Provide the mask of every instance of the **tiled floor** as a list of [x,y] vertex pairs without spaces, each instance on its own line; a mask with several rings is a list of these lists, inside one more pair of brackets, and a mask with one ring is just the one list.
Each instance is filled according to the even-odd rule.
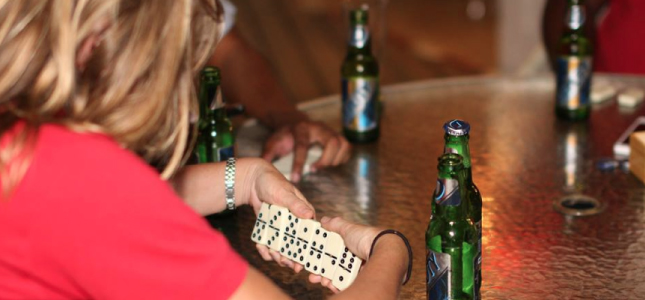
[[[385,55],[380,57],[382,85],[431,78],[489,73],[495,71],[496,62],[495,35],[495,0],[390,0],[386,9],[386,24]],[[276,75],[294,101],[300,102],[327,95],[338,93],[340,76],[339,69],[346,50],[345,35],[347,29],[340,0],[233,0],[238,9],[237,26],[252,44],[270,60]],[[467,10],[472,3],[485,5],[486,14],[478,21],[468,17]]]

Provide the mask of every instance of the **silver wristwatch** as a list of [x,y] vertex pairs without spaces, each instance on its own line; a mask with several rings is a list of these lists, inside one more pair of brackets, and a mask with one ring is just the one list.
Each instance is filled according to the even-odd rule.
[[235,210],[234,186],[235,184],[235,170],[236,170],[235,166],[236,158],[229,158],[226,163],[225,174],[225,186],[226,204],[228,210]]

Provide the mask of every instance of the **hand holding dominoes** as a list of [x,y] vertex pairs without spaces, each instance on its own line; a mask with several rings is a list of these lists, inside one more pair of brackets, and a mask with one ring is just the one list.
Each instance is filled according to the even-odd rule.
[[347,288],[355,279],[363,261],[346,247],[343,238],[337,233],[325,230],[318,221],[310,219],[301,219],[296,217],[285,208],[275,205],[263,203],[259,212],[251,237],[254,242],[268,247],[294,262],[303,265],[306,270],[313,274],[321,276],[330,280],[333,286],[340,290]]

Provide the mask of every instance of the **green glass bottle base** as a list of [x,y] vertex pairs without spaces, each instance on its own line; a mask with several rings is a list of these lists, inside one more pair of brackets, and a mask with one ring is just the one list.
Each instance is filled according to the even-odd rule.
[[589,106],[582,107],[574,110],[569,109],[565,107],[556,106],[555,110],[557,117],[564,120],[579,121],[588,119],[590,114],[591,110]]
[[369,131],[363,132],[358,132],[350,130],[344,129],[343,131],[344,135],[350,143],[355,143],[360,144],[373,142],[377,140],[380,134],[379,132],[379,128],[378,127],[374,129]]

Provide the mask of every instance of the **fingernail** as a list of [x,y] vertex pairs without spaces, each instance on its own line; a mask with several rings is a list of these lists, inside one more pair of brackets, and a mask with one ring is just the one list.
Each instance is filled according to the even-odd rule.
[[298,174],[295,173],[293,174],[292,175],[292,181],[297,183],[298,181],[299,183],[300,177]]
[[322,222],[320,223],[325,223],[329,222],[330,218],[326,216],[325,216],[323,217],[322,217],[320,221]]

